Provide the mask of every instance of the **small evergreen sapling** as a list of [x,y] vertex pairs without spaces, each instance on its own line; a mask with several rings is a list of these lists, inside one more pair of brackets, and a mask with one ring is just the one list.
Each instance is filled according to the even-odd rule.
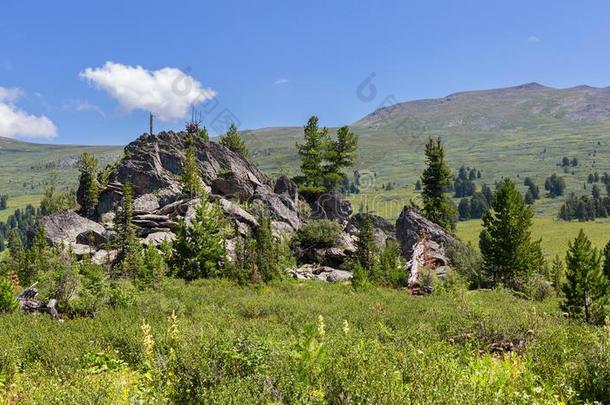
[[566,296],[561,307],[572,316],[578,318],[584,318],[586,322],[599,324],[603,322],[606,314],[606,306],[608,302],[608,279],[603,272],[600,253],[592,244],[581,229],[575,240],[570,242],[566,258],[567,269],[566,276],[566,281],[561,288]]

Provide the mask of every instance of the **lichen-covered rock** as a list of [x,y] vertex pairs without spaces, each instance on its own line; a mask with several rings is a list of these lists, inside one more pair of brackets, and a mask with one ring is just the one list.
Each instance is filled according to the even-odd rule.
[[56,246],[63,244],[68,245],[88,245],[91,241],[93,246],[98,247],[107,241],[109,236],[104,227],[96,222],[83,217],[72,211],[64,211],[44,217],[42,221],[48,241],[52,244]]
[[349,282],[352,278],[352,273],[347,271],[341,270],[326,266],[318,266],[310,264],[307,264],[295,269],[288,270],[288,274],[298,280],[311,280],[329,282]]
[[396,236],[400,244],[403,256],[409,260],[412,256],[414,247],[419,240],[422,234],[423,229],[429,239],[437,243],[442,252],[440,254],[445,255],[444,248],[454,241],[455,237],[449,232],[440,226],[430,221],[421,215],[415,208],[405,206],[396,222]]
[[282,175],[277,179],[274,188],[274,193],[279,194],[287,195],[292,201],[296,205],[298,205],[299,199],[298,188],[295,182],[293,182],[287,175]]
[[330,192],[322,195],[311,205],[312,209],[311,216],[312,219],[327,219],[345,223],[351,215],[353,211],[351,203],[344,198],[343,195],[337,192]]
[[[373,225],[375,241],[378,247],[382,249],[385,246],[388,239],[396,239],[396,229],[394,225],[385,219],[379,216],[373,214],[369,214]],[[349,218],[349,220],[346,226],[346,232],[357,237],[364,215],[365,214],[358,213]]]

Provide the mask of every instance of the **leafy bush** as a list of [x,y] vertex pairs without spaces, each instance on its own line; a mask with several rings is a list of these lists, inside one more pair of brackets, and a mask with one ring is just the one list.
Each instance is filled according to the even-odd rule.
[[447,248],[447,252],[452,268],[456,270],[458,274],[462,276],[467,282],[471,288],[479,288],[488,286],[490,284],[490,280],[486,277],[482,267],[483,264],[481,256],[478,250],[473,247],[470,243],[467,244],[455,239]]
[[14,288],[11,282],[4,277],[0,277],[0,313],[7,313],[14,312],[18,307],[18,303],[16,297]]
[[336,243],[342,231],[342,226],[335,221],[329,220],[312,220],[305,223],[297,232],[294,237],[293,242],[299,246],[307,248],[324,248],[333,247]]

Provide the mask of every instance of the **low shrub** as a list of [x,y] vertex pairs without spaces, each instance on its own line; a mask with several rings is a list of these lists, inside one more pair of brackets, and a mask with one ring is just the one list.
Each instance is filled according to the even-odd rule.
[[336,243],[342,231],[342,226],[335,221],[329,220],[311,220],[307,222],[298,230],[293,239],[293,244],[306,248],[324,248],[333,247]]
[[5,278],[0,276],[0,313],[7,313],[14,312],[18,308],[18,304],[14,288],[12,284],[9,280]]

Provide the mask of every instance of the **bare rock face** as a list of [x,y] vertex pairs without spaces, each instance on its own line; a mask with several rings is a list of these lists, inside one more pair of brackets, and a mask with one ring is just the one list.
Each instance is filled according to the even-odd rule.
[[298,280],[310,280],[330,282],[349,282],[352,278],[352,273],[347,271],[341,270],[326,266],[317,266],[309,264],[288,271],[289,275]]
[[[371,218],[374,230],[375,242],[379,248],[383,248],[386,244],[387,240],[394,240],[396,233],[396,227],[391,223],[385,219],[377,215],[369,214]],[[359,213],[351,216],[346,226],[346,232],[354,236],[358,235],[360,226],[364,216],[363,214]]]
[[277,194],[287,195],[295,205],[298,205],[299,199],[298,188],[296,184],[286,175],[281,175],[276,181],[274,188],[274,192]]
[[[110,182],[115,182],[123,184],[128,181],[133,185],[135,197],[162,189],[168,189],[180,192],[180,186],[179,177],[181,173],[186,150],[189,146],[189,136],[183,132],[175,133],[170,131],[160,133],[155,136],[146,134],[129,144],[125,149],[126,157],[121,160],[110,176]],[[200,138],[195,137],[193,144],[196,149],[196,155],[201,176],[204,183],[212,188],[212,192],[229,197],[235,197],[245,199],[251,197],[259,186],[272,187],[268,178],[252,163],[237,153],[215,142],[204,141]]]
[[428,238],[436,243],[439,248],[443,249],[442,254],[444,255],[444,248],[456,239],[453,235],[440,226],[423,217],[414,207],[404,207],[396,223],[396,236],[400,244],[402,252],[405,258],[410,259],[413,254],[414,247],[419,241],[421,237],[422,231],[426,233]]
[[76,245],[83,245],[88,248],[87,244],[92,243],[93,246],[100,246],[108,240],[109,234],[103,226],[93,221],[83,217],[72,211],[65,211],[44,217],[42,221],[48,239],[52,244],[57,245],[63,244],[77,248],[81,247]]
[[335,192],[322,194],[312,205],[311,219],[326,219],[333,220],[344,223],[348,220],[353,211],[350,201],[345,200],[342,194]]

